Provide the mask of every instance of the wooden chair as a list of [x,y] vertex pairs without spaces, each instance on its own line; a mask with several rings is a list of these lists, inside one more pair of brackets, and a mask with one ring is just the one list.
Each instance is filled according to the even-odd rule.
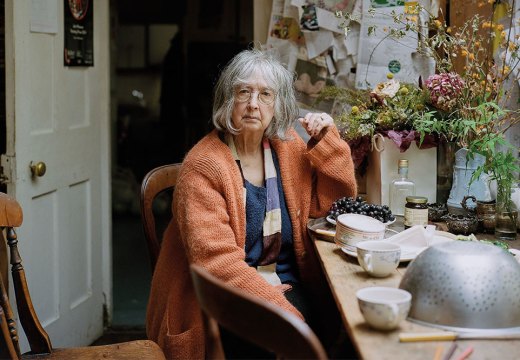
[[181,165],[180,163],[176,163],[158,167],[147,173],[142,182],[141,189],[140,205],[141,209],[141,216],[143,224],[145,236],[148,246],[152,271],[152,275],[160,252],[160,241],[157,233],[155,217],[153,210],[153,201],[158,195],[166,191],[171,191],[175,186]]
[[197,265],[191,265],[191,273],[198,301],[203,311],[207,347],[206,348],[207,358],[225,358],[219,335],[218,324],[240,337],[276,354],[278,358],[297,359],[326,359],[327,355],[319,340],[307,324],[295,316],[266,301],[226,284],[212,275],[208,271]]
[[147,340],[141,340],[111,345],[62,349],[54,349],[48,335],[41,325],[33,306],[20,255],[17,247],[18,239],[14,228],[22,226],[23,212],[18,202],[4,193],[0,193],[0,240],[4,242],[3,230],[6,229],[6,238],[10,253],[11,272],[16,298],[19,319],[27,337],[32,352],[22,355],[20,352],[17,329],[4,282],[0,275],[0,359],[40,358],[46,359],[165,359],[163,352],[155,342]]

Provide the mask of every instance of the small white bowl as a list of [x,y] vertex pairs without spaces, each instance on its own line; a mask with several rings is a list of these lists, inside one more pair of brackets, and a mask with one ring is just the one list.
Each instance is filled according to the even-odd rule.
[[384,237],[386,227],[382,222],[366,215],[352,214],[342,214],[337,217],[336,221],[337,223],[336,228],[335,243],[351,251],[356,251],[356,244],[361,241],[374,240],[382,240]]
[[369,274],[375,277],[386,277],[393,273],[399,263],[401,255],[401,247],[397,244],[392,243],[385,241],[364,241],[356,243],[358,261],[362,268]]
[[360,311],[368,324],[372,327],[379,330],[391,330],[396,328],[402,320],[406,318],[410,310],[411,305],[412,295],[407,291],[400,289],[388,287],[367,287],[357,291],[356,294]]

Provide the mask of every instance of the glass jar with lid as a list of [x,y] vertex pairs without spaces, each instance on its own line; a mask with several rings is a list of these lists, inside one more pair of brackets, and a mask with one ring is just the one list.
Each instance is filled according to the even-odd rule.
[[407,196],[406,201],[404,217],[404,228],[407,229],[415,225],[419,225],[426,226],[428,223],[428,209],[427,204],[428,200],[426,197],[418,196]]

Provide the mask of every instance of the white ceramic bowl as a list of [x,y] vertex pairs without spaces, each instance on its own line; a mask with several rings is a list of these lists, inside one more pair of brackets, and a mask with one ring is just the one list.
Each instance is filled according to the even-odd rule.
[[409,292],[401,289],[386,287],[367,287],[357,291],[356,294],[360,310],[367,323],[372,327],[379,330],[391,330],[397,327],[400,322],[406,318],[410,309],[412,297]]
[[384,237],[386,227],[382,222],[366,215],[352,214],[342,214],[337,217],[336,222],[337,222],[335,240],[336,244],[351,251],[356,251],[356,245],[358,242],[370,240],[382,240]]
[[385,241],[364,241],[356,243],[357,251],[357,257],[360,265],[369,275],[376,277],[386,277],[393,273],[399,263],[401,255],[401,247],[397,244],[392,243]]

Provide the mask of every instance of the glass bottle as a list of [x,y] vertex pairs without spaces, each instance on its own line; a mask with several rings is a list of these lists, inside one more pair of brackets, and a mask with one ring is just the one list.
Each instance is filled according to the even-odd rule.
[[440,204],[446,204],[453,184],[453,174],[455,163],[455,153],[460,147],[454,142],[440,141],[437,147],[437,191],[436,202]]
[[495,222],[495,238],[499,240],[516,240],[518,209],[512,197],[515,189],[510,186],[502,186],[498,185],[497,192]]
[[408,160],[404,159],[400,159],[398,162],[398,177],[390,183],[390,199],[389,203],[390,209],[394,215],[400,216],[404,216],[404,213],[406,201],[406,197],[409,196],[415,195],[415,183],[408,178]]

